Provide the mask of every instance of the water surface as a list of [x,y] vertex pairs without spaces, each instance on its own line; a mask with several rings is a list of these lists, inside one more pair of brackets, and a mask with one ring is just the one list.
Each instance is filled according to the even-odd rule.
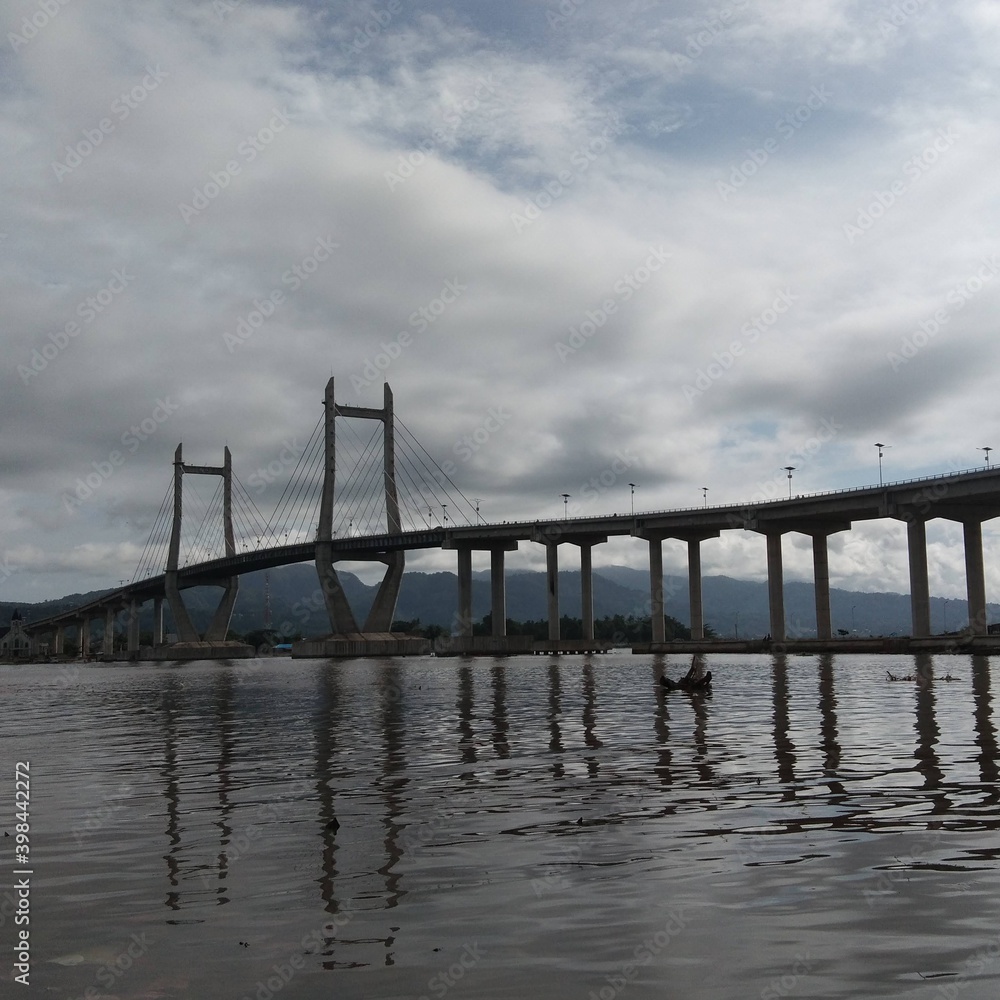
[[[35,665],[0,667],[0,743],[7,791],[0,826],[13,832],[14,761],[31,761],[31,984],[42,996],[135,998],[404,997],[852,997],[1000,997],[1000,785],[991,662],[983,657],[710,655],[715,684],[709,697],[662,690],[656,679],[685,671],[688,657],[591,656],[359,661],[268,660],[152,665]],[[15,929],[8,915],[0,929],[3,955],[12,955]],[[886,671],[916,679],[890,683]]]

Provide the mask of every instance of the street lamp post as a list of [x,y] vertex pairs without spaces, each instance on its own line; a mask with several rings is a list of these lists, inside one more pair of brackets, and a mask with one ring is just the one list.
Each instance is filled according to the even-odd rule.
[[883,485],[882,467],[883,449],[888,446],[880,442],[876,442],[874,446],[878,449],[879,475],[879,486]]
[[481,498],[473,498],[475,505],[475,509],[477,517],[477,523],[481,523],[480,506]]
[[568,520],[568,500],[571,495],[567,493],[560,494],[564,501],[564,520]]
[[986,467],[990,469],[990,463],[989,452],[994,449],[990,446],[986,446],[977,449],[985,452],[986,460]]
[[707,494],[710,488],[702,486],[701,490],[702,488],[704,506],[708,507],[707,506]]
[[634,518],[634,497],[636,486],[637,485],[631,482],[628,484],[630,488],[631,510],[631,514]]
[[447,504],[442,504],[443,512],[443,522],[445,525],[448,523],[447,510]]
[[792,495],[792,474],[796,467],[788,466],[783,467],[787,472],[788,483],[789,485],[789,499]]

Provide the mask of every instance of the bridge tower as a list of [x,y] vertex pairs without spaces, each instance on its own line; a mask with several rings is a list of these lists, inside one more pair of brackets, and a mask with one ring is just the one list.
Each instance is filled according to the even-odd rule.
[[226,557],[234,556],[236,552],[232,518],[231,494],[232,472],[230,449],[226,446],[224,452],[224,464],[220,467],[185,465],[182,456],[182,444],[175,451],[174,466],[173,517],[164,585],[165,595],[172,614],[179,642],[184,643],[202,641],[220,643],[226,640],[238,592],[238,576],[223,578],[216,582],[225,589],[222,598],[204,637],[198,634],[181,596],[178,581],[180,543],[182,516],[183,474],[216,475],[223,477],[223,522]]
[[377,420],[383,423],[383,473],[387,535],[400,534],[401,528],[395,470],[395,454],[393,396],[389,385],[385,383],[383,408],[338,405],[335,400],[334,380],[331,376],[326,386],[324,401],[325,423],[324,454],[324,479],[316,541],[315,564],[334,636],[362,633],[390,633],[404,568],[404,552],[387,550],[372,557],[386,564],[387,570],[363,627],[359,628],[336,571],[333,534],[333,516],[335,497],[336,453],[336,420],[337,416]]

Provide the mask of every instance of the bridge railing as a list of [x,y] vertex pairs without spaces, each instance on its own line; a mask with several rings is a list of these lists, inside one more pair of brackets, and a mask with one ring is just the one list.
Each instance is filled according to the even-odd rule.
[[488,523],[482,526],[521,525],[528,526],[540,523],[580,522],[611,517],[637,518],[652,515],[709,511],[743,510],[769,504],[787,503],[803,499],[819,499],[863,492],[881,492],[889,489],[986,472],[1000,472],[1000,467],[984,466],[966,470],[959,470],[947,473],[869,485],[843,488],[837,490],[797,493],[791,498],[785,496],[727,503],[637,511],[633,514],[595,515],[580,515],[495,523]]

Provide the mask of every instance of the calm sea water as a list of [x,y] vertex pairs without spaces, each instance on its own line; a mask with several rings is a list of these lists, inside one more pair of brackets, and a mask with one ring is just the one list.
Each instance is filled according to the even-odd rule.
[[[0,666],[1,827],[13,835],[15,762],[31,762],[31,988],[39,996],[146,998],[552,998],[1000,997],[1000,790],[994,662],[978,657],[709,656],[715,683],[710,697],[663,691],[656,678],[685,671],[688,658],[618,656],[329,662],[273,660],[154,665]],[[15,932],[8,899],[0,929],[1,979],[12,977]],[[13,846],[0,869],[0,896],[12,892]],[[890,683],[886,671],[916,679]]]

